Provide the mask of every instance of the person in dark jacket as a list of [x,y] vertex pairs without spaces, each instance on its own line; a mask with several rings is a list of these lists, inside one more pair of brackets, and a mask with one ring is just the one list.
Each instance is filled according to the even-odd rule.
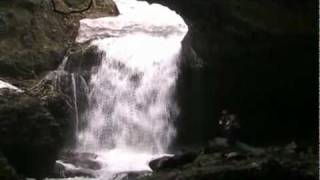
[[219,125],[221,128],[223,136],[225,136],[227,139],[229,144],[233,144],[237,142],[238,141],[240,126],[237,116],[234,114],[228,113],[228,111],[227,110],[223,110],[222,113],[222,115],[219,121]]

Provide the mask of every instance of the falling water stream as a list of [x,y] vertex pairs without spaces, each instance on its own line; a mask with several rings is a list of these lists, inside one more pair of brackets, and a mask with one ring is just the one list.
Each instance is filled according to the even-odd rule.
[[76,79],[74,73],[71,73],[72,89],[74,106],[75,120],[75,132],[76,136],[78,134],[79,124],[79,116],[78,107],[77,92],[77,88]]
[[187,32],[188,28],[181,17],[173,11],[158,4],[150,4],[146,2],[133,0],[115,0],[121,15],[114,17],[107,17],[95,19],[84,19],[80,21],[80,27],[77,42],[82,43],[91,40],[91,45],[97,47],[104,55],[98,71],[91,76],[89,98],[89,106],[84,118],[87,119],[87,127],[78,132],[78,144],[75,151],[93,153],[98,155],[97,159],[103,167],[95,172],[98,179],[114,179],[114,175],[124,172],[141,171],[150,171],[148,164],[150,160],[166,155],[168,148],[176,133],[173,124],[174,119],[178,112],[174,96],[178,70],[177,66],[180,59],[181,42]]

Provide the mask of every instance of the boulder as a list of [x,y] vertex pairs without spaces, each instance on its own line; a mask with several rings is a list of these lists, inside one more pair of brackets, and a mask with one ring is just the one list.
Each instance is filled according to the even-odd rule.
[[66,167],[66,164],[59,162],[58,161],[55,165],[54,169],[52,173],[47,176],[50,178],[69,178],[80,177],[95,178],[95,176],[94,171],[87,169],[72,167]]
[[197,158],[198,154],[199,153],[193,152],[187,152],[179,155],[175,155],[171,157],[165,156],[154,160],[149,163],[150,168],[155,171],[157,171],[165,169],[171,169],[180,168],[186,164],[191,163]]
[[97,155],[93,153],[79,152],[65,152],[60,156],[60,160],[64,163],[71,164],[78,168],[92,170],[98,170],[102,167],[100,163],[96,160],[97,156]]
[[[36,97],[23,93],[7,91],[6,93],[0,96],[0,148],[10,164],[14,167],[17,173],[25,175],[29,177],[34,177],[38,178],[45,177],[52,169],[59,152],[65,141],[69,125],[67,118],[68,107],[65,103],[64,99],[51,96],[46,103]],[[56,106],[64,107],[66,109],[56,109]]]
[[64,176],[65,178],[80,177],[94,178],[96,177],[92,171],[85,169],[76,169],[72,170],[67,170],[64,172]]
[[163,157],[150,161],[149,165],[152,170],[158,170],[166,168],[165,165],[172,157],[166,156],[164,157]]
[[56,163],[53,172],[47,177],[54,178],[63,178],[82,177],[86,177],[93,178],[96,176],[94,172],[98,170],[102,167],[99,161],[97,161],[97,155],[93,153],[86,152],[82,152],[64,151],[66,152],[62,152],[59,156],[59,160]]

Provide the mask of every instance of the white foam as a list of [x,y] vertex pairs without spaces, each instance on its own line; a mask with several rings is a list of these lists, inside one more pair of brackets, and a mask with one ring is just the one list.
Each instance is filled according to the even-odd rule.
[[15,86],[14,86],[11,84],[0,80],[0,89],[6,88],[9,89],[19,92],[24,92],[22,90]]

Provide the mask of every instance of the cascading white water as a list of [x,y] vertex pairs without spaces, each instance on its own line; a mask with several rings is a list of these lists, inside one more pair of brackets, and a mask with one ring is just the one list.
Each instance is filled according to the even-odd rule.
[[172,95],[177,73],[177,67],[176,66],[180,49],[179,42],[161,37],[154,37],[143,34],[131,34],[118,38],[111,38],[95,41],[93,44],[97,45],[101,51],[105,52],[105,56],[98,72],[93,76],[91,82],[92,88],[90,99],[92,100],[89,112],[89,127],[80,135],[80,141],[85,149],[118,148],[131,148],[151,153],[163,153],[169,144],[171,139],[174,134],[174,130],[170,118],[170,112],[175,110],[174,102],[172,100]]
[[99,155],[98,159],[103,163],[103,167],[97,174],[100,179],[109,179],[113,174],[130,171],[150,170],[147,164],[151,159],[165,154],[175,134],[173,123],[174,117],[178,111],[174,97],[175,85],[178,72],[177,64],[180,58],[181,42],[188,29],[182,18],[173,11],[163,6],[156,4],[151,5],[145,2],[133,0],[115,0],[121,14],[116,17],[108,17],[96,19],[81,19],[77,42],[81,43],[92,39],[91,45],[97,46],[104,54],[100,68],[91,78],[89,99],[90,103],[86,118],[88,122],[87,127],[78,134],[78,144],[77,151],[93,152]]
[[75,130],[75,134],[78,134],[79,124],[79,116],[78,107],[77,92],[77,86],[75,77],[74,73],[71,73],[71,81],[72,85],[73,101],[74,106],[75,120],[75,124],[74,122],[75,126],[74,128]]

